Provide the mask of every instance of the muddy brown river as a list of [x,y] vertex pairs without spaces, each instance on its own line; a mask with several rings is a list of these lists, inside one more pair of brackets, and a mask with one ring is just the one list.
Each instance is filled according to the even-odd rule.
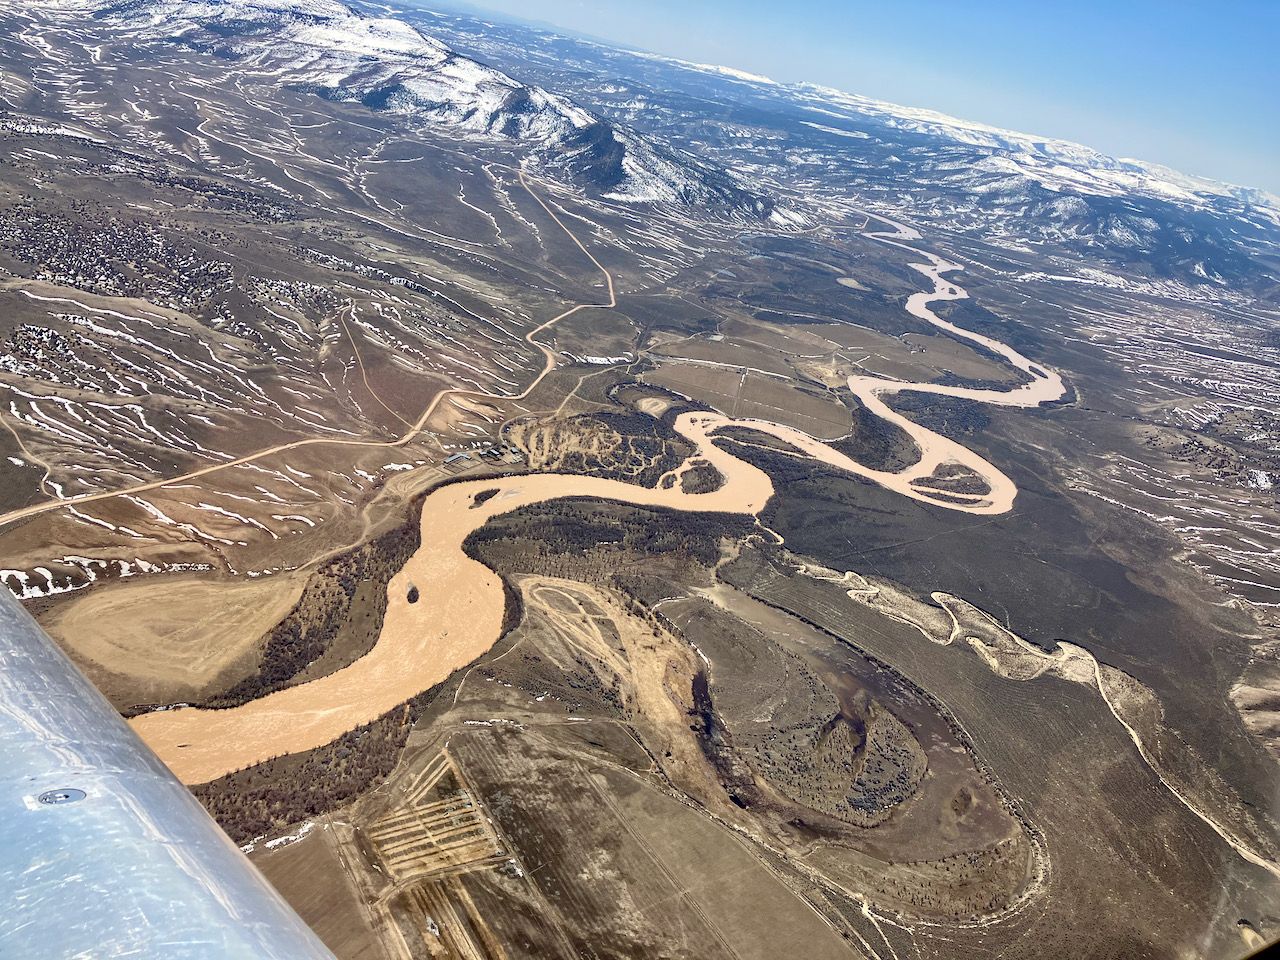
[[[965,290],[942,276],[961,268],[907,244],[919,234],[892,223],[893,231],[867,234],[928,260],[912,266],[931,281],[933,289],[910,296],[905,308],[913,315],[997,354],[1031,379],[1008,392],[905,382],[859,375],[849,379],[850,390],[870,411],[906,431],[921,452],[919,461],[899,473],[870,469],[799,430],[763,420],[731,418],[717,413],[684,413],[674,426],[696,449],[692,456],[709,460],[726,479],[717,491],[699,494],[643,487],[603,478],[557,474],[534,474],[451,484],[431,492],[423,503],[421,547],[388,585],[388,605],[383,628],[375,647],[358,661],[330,675],[227,710],[178,709],[142,715],[132,721],[135,730],[186,784],[202,783],[277,756],[311,750],[373,720],[479,658],[500,638],[505,599],[500,577],[461,549],[466,537],[493,517],[527,506],[561,498],[584,497],[689,511],[758,515],[775,491],[767,474],[715,445],[711,435],[729,425],[768,433],[828,465],[868,479],[912,499],[963,512],[993,516],[1011,509],[1018,489],[1003,472],[975,452],[892,411],[882,398],[901,392],[928,393],[1005,406],[1032,407],[1059,399],[1066,391],[1060,375],[1040,367],[1001,342],[958,328],[934,314],[929,304],[966,297]],[[987,493],[939,493],[914,485],[945,464],[957,464],[978,475],[988,486]],[[475,494],[491,490],[498,492],[476,506]],[[410,584],[419,588],[418,601],[407,601]]]

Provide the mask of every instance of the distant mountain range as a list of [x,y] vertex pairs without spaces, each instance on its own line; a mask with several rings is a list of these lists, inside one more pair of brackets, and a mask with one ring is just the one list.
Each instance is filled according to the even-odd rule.
[[946,231],[957,231],[1025,252],[1065,253],[1124,272],[1218,287],[1244,282],[1273,289],[1280,274],[1280,198],[1266,191],[1185,175],[1154,163],[1114,158],[1082,145],[961,120],[932,111],[899,106],[812,84],[785,84],[729,67],[689,62],[514,24],[497,24],[468,17],[407,9],[402,13],[459,48],[571,96],[597,114],[653,136],[659,136],[758,184],[789,185],[802,199],[862,202]]
[[386,7],[360,9],[330,0],[52,0],[45,7],[98,18],[146,43],[175,43],[216,56],[234,58],[287,87],[385,112],[464,138],[519,144],[523,160],[600,198],[623,203],[665,205],[703,215],[786,227],[863,207],[912,219],[921,226],[963,234],[1026,255],[1074,258],[1082,267],[1180,285],[1273,294],[1280,282],[1280,196],[1190,176],[1158,165],[1113,157],[1068,141],[1023,134],[808,84],[784,84],[728,67],[691,63],[534,29],[406,8],[389,17]]
[[952,117],[935,111],[901,106],[852,94],[836,89],[807,83],[780,85],[769,79],[726,68],[668,59],[673,65],[787,91],[797,102],[844,112],[896,129],[990,150],[994,160],[985,168],[996,173],[1017,173],[1048,188],[1063,191],[1072,190],[1099,195],[1138,195],[1202,206],[1219,199],[1229,199],[1271,212],[1280,223],[1280,196],[1255,188],[1238,186],[1178,172],[1168,167],[1139,160],[1111,157],[1085,145],[1059,139],[1037,136]]

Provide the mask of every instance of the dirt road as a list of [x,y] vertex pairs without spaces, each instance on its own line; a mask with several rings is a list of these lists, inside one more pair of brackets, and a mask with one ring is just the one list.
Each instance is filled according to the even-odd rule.
[[[524,173],[520,170],[519,177],[521,184],[603,275],[608,293],[608,302],[576,304],[529,331],[523,339],[544,354],[544,367],[524,390],[516,395],[494,394],[472,389],[451,389],[438,393],[418,418],[401,437],[388,441],[340,439],[321,437],[307,438],[267,448],[239,458],[201,468],[178,476],[119,489],[38,503],[0,515],[0,526],[25,518],[61,509],[69,505],[77,505],[140,493],[186,482],[293,450],[313,446],[349,446],[369,448],[395,448],[405,446],[418,435],[443,401],[453,396],[469,396],[481,399],[521,400],[528,396],[556,366],[556,354],[533,338],[560,321],[584,309],[616,307],[616,299],[613,277],[595,258],[549,206],[530,187]],[[387,408],[398,420],[403,418]]]

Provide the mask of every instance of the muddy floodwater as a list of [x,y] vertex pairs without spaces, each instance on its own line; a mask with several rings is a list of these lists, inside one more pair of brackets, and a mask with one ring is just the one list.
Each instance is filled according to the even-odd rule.
[[[973,451],[892,411],[881,398],[902,392],[926,393],[1006,406],[1031,407],[1058,399],[1066,392],[1060,375],[1040,367],[1003,343],[959,328],[933,314],[930,303],[965,298],[965,290],[942,277],[960,267],[905,244],[919,235],[894,224],[895,231],[867,235],[927,259],[913,267],[932,282],[933,289],[910,296],[905,308],[915,316],[999,355],[1031,379],[1009,391],[911,383],[870,376],[850,377],[850,391],[872,412],[906,431],[921,452],[919,461],[897,473],[870,469],[797,429],[762,420],[732,418],[716,413],[684,413],[674,426],[696,448],[691,457],[709,460],[726,479],[720,489],[707,493],[641,487],[614,480],[586,476],[539,474],[464,482],[440,487],[424,499],[420,548],[388,585],[388,606],[382,631],[373,649],[358,661],[332,674],[228,710],[179,709],[142,715],[132,721],[134,728],[185,783],[202,783],[274,757],[314,749],[385,713],[485,654],[501,636],[505,598],[500,577],[462,551],[467,536],[497,515],[555,499],[582,497],[687,511],[759,514],[774,492],[768,474],[713,444],[714,431],[734,425],[770,434],[828,465],[866,478],[913,499],[962,512],[991,515],[1010,510],[1018,490],[1001,470]],[[947,463],[959,465],[982,479],[988,489],[980,493],[941,493],[914,485]],[[477,493],[498,491],[477,504]],[[411,586],[418,589],[416,602],[408,601]]]

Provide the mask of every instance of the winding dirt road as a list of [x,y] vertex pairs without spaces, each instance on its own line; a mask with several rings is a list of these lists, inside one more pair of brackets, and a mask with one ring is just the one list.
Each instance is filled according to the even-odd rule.
[[[556,354],[534,338],[548,328],[583,309],[616,307],[616,299],[613,277],[530,186],[523,172],[519,171],[519,182],[604,276],[609,300],[603,303],[579,303],[530,330],[523,339],[544,355],[544,367],[523,391],[516,395],[497,394],[469,389],[450,389],[437,394],[415,422],[398,438],[386,441],[341,439],[322,437],[307,438],[270,447],[239,458],[211,465],[177,476],[113,490],[42,502],[0,514],[0,526],[22,519],[72,506],[163,488],[257,461],[292,450],[314,446],[341,446],[371,448],[399,448],[415,439],[443,401],[455,396],[465,396],[493,400],[521,400],[527,397],[556,366]],[[387,408],[398,419],[403,419]]]

